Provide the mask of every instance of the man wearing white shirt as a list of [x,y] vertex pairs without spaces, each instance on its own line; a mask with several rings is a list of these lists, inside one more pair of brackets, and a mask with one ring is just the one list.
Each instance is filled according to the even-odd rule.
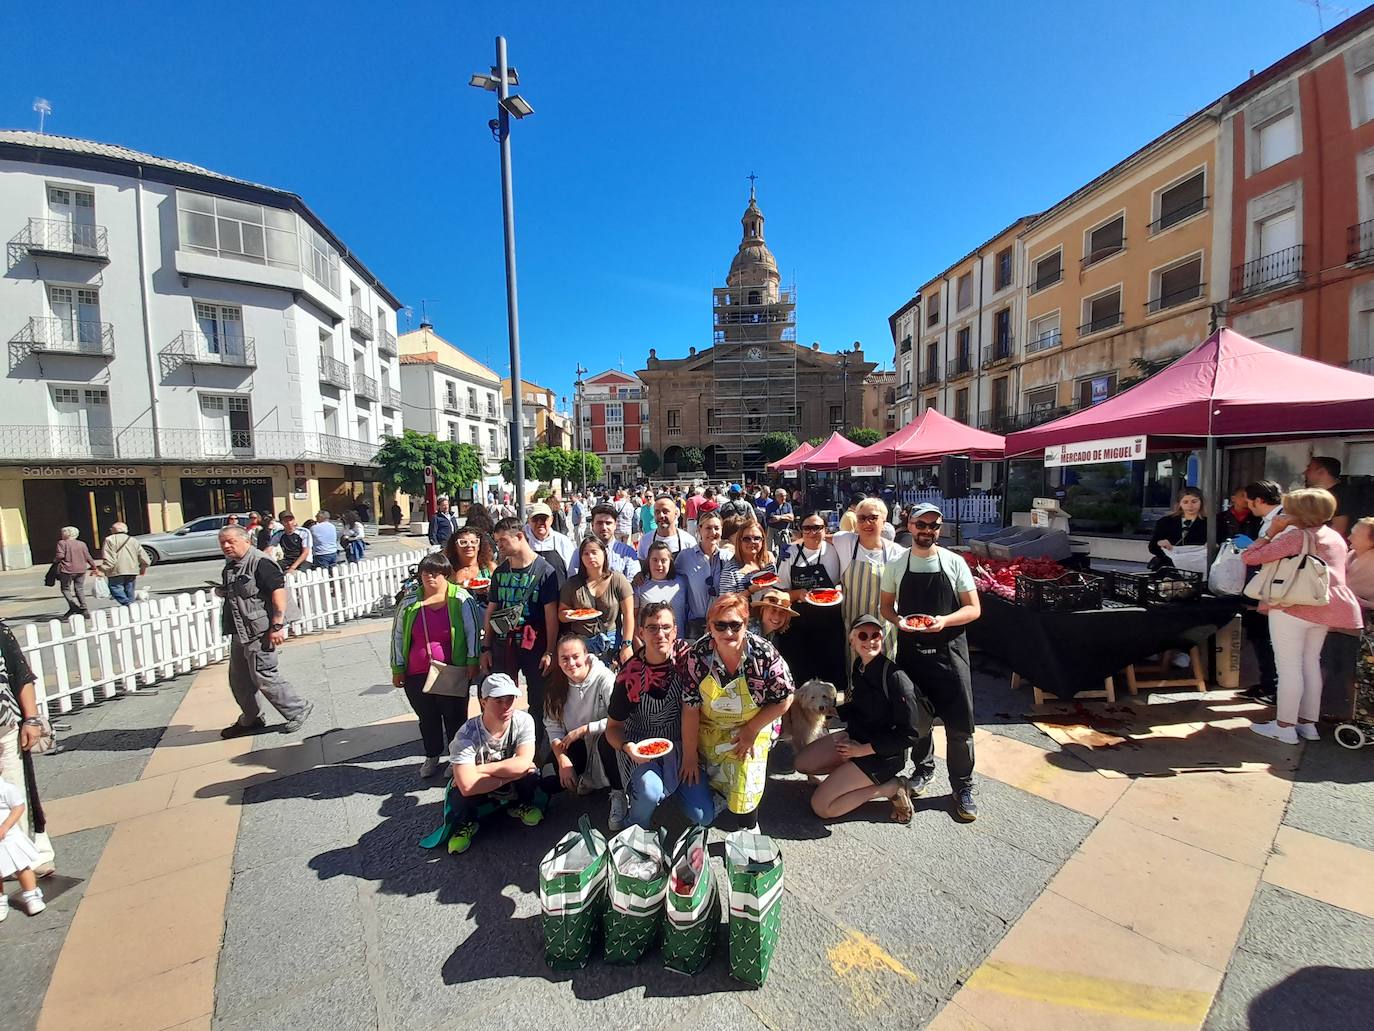
[[[612,571],[620,573],[630,581],[639,574],[641,566],[635,549],[616,538],[617,515],[613,506],[608,503],[600,503],[591,509],[591,534],[601,540],[606,547],[610,560],[609,564]],[[580,570],[580,551],[575,551],[569,565],[569,576],[574,575]]]
[[[1244,639],[1251,643],[1259,670],[1259,682],[1242,692],[1243,696],[1274,704],[1278,680],[1277,669],[1270,637],[1267,613],[1261,613],[1243,597],[1247,603],[1241,614]],[[1262,519],[1256,542],[1267,543],[1272,537],[1271,528],[1274,520],[1282,515],[1282,490],[1276,481],[1266,480],[1249,483],[1245,488],[1250,510]]]
[[616,538],[621,541],[628,542],[634,530],[635,519],[637,515],[638,507],[633,500],[627,497],[624,488],[617,488],[611,504],[616,517]]
[[694,640],[704,634],[706,613],[718,594],[722,564],[732,553],[728,546],[722,546],[722,520],[719,511],[699,511],[698,518],[699,541],[695,545],[684,548],[678,555],[675,564],[676,571],[686,577],[688,585],[688,617],[687,636]]
[[571,538],[554,530],[552,526],[552,511],[546,503],[538,502],[529,507],[525,535],[531,549],[547,561],[557,574],[560,590],[570,574],[570,567],[576,548]]
[[696,537],[678,528],[679,512],[676,502],[668,495],[661,495],[655,502],[653,508],[656,525],[654,534],[644,534],[640,539],[638,553],[641,563],[647,559],[649,547],[656,541],[664,542],[674,554],[697,544]]

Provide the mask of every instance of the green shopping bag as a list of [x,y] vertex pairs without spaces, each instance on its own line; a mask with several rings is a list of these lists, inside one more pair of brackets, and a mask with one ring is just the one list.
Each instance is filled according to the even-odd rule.
[[539,892],[545,941],[545,961],[551,969],[579,969],[585,966],[595,945],[607,896],[607,848],[604,836],[592,828],[586,815],[579,820],[577,831],[569,832],[541,860],[539,870]]
[[[669,863],[669,884],[666,898],[663,952],[665,968],[692,975],[699,973],[709,962],[715,951],[719,930],[720,907],[718,891],[706,851],[709,828],[693,827],[685,831],[674,848]],[[700,872],[686,894],[675,889],[675,882],[681,884],[675,872],[692,857],[694,848],[702,849]]]
[[[658,835],[632,824],[609,842],[609,906],[604,915],[605,959],[610,964],[631,965],[637,963],[656,940],[662,925],[664,900],[668,889],[668,866],[662,830]],[[652,870],[650,877],[641,876]]]
[[766,981],[779,934],[784,874],[781,853],[775,842],[767,836],[751,831],[737,831],[726,836],[726,868],[730,887],[729,910],[729,956],[730,974],[738,980],[757,987]]

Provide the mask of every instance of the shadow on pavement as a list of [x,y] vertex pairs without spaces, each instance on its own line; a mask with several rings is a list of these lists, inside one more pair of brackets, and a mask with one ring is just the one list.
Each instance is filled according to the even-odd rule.
[[1371,1025],[1371,1002],[1374,998],[1374,970],[1314,966],[1301,969],[1255,997],[1248,1006],[1249,1031],[1289,1031],[1294,1028],[1319,1028],[1329,1031],[1368,1029]]

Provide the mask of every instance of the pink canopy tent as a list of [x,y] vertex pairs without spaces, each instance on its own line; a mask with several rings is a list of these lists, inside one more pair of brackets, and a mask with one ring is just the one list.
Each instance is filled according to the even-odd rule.
[[1033,455],[1047,446],[1107,438],[1146,435],[1150,449],[1172,450],[1209,443],[1374,431],[1374,377],[1281,352],[1222,327],[1187,354],[1147,380],[1095,406],[1006,437],[1007,456]]
[[823,444],[797,461],[792,467],[802,469],[832,471],[849,466],[848,456],[860,448],[838,432],[834,432]]
[[854,466],[872,466],[895,467],[918,465],[936,462],[946,455],[965,455],[976,461],[1001,460],[1004,453],[1004,437],[970,427],[931,408],[906,426],[874,444],[846,456],[846,464]]
[[790,466],[784,464],[801,459],[815,450],[814,446],[804,440],[796,449],[777,461],[767,464],[766,468],[777,471],[788,469],[795,469],[796,465]]

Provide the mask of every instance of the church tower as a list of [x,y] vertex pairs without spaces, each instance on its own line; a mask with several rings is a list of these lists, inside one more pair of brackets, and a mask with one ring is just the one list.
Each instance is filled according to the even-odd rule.
[[794,291],[781,289],[777,263],[764,238],[764,218],[751,183],[749,202],[741,219],[742,238],[730,266],[725,287],[713,290],[713,328],[712,369],[714,406],[706,412],[709,440],[707,469],[718,475],[761,474],[764,463],[756,445],[765,434],[777,431],[798,433],[801,425],[798,407]]

